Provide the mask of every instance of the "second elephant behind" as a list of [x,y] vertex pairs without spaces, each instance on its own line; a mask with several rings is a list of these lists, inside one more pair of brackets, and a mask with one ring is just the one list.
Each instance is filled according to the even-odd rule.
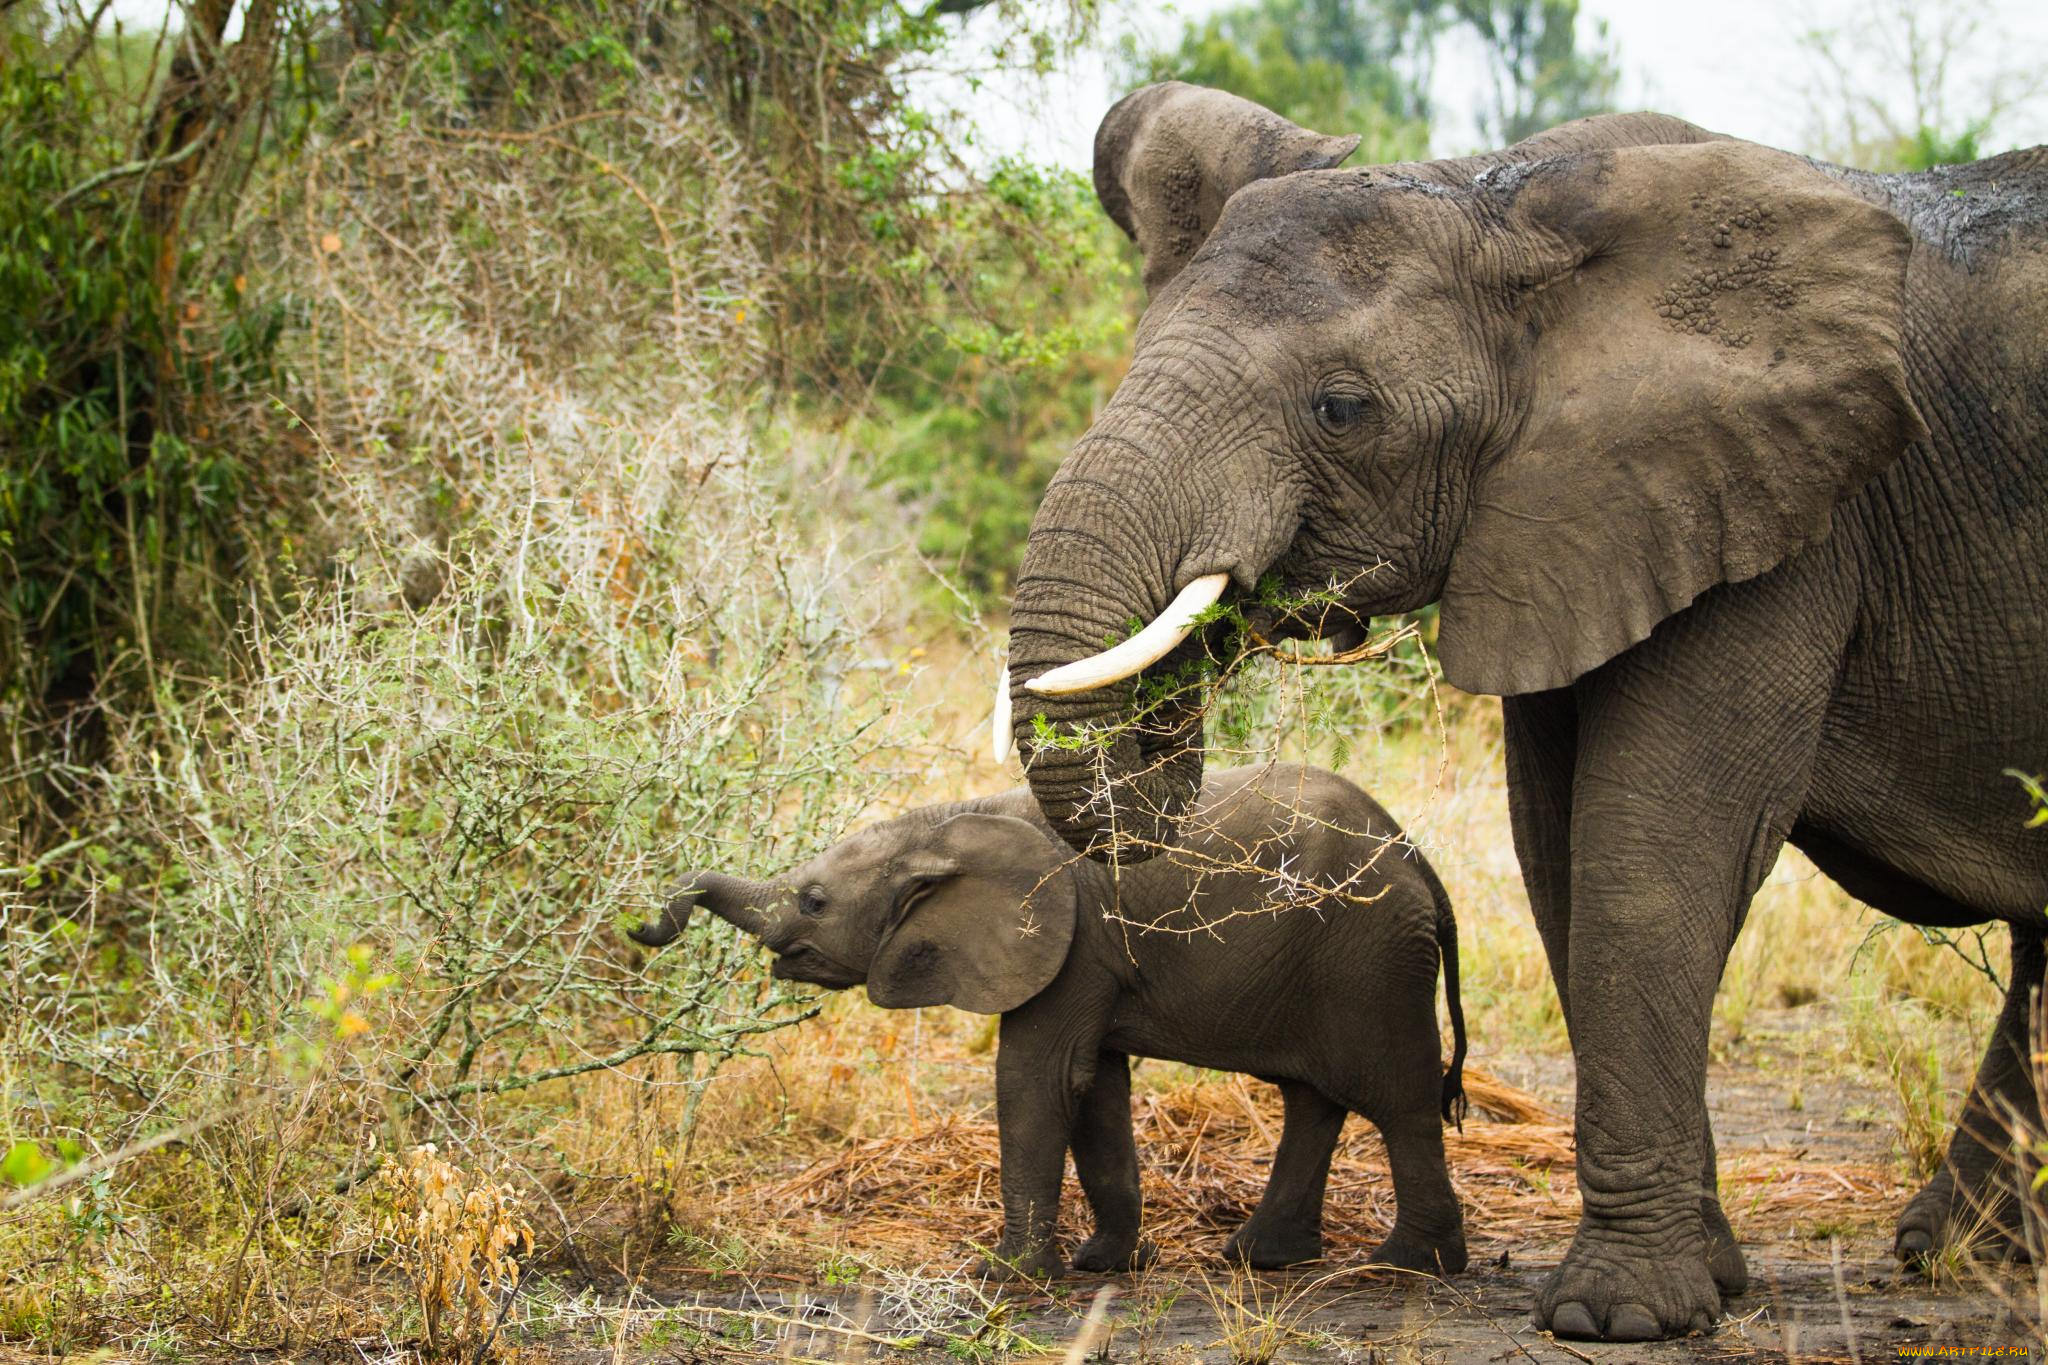
[[[1230,1238],[1225,1255],[1267,1268],[1318,1258],[1329,1162],[1348,1112],[1368,1117],[1383,1134],[1396,1190],[1396,1223],[1371,1260],[1428,1272],[1458,1272],[1467,1262],[1461,1213],[1447,1174],[1441,1124],[1461,1106],[1465,1036],[1458,994],[1455,920],[1441,883],[1391,818],[1359,788],[1324,770],[1285,764],[1211,774],[1181,844],[1159,858],[1118,871],[1072,854],[1043,822],[1027,790],[918,810],[860,832],[779,878],[760,882],[700,871],[657,921],[631,932],[650,947],[674,940],[700,903],[775,951],[774,976],[840,989],[864,983],[874,1003],[895,1009],[945,1004],[1000,1016],[997,1088],[1005,1230],[990,1267],[1047,1275],[1066,1267],[1055,1233],[1067,1151],[1095,1215],[1095,1233],[1071,1261],[1077,1270],[1137,1269],[1153,1254],[1140,1238],[1139,1174],[1130,1111],[1129,1058],[1139,1055],[1254,1075],[1281,1088],[1285,1122],[1266,1191],[1253,1216]],[[1448,1070],[1442,1063],[1434,995],[1441,961],[1454,1043]]]

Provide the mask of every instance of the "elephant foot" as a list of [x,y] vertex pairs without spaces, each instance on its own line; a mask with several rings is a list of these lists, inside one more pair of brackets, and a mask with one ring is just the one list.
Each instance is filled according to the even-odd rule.
[[1468,1258],[1462,1230],[1438,1241],[1412,1237],[1397,1225],[1385,1240],[1369,1254],[1368,1262],[1370,1266],[1390,1267],[1433,1275],[1448,1275],[1460,1273],[1466,1269]]
[[1254,1222],[1248,1222],[1230,1237],[1223,1248],[1222,1256],[1226,1261],[1259,1269],[1277,1269],[1322,1258],[1323,1250],[1320,1230],[1314,1227],[1262,1228]]
[[1953,1166],[1945,1164],[1908,1204],[1896,1222],[1894,1251],[1900,1262],[1921,1269],[1929,1268],[1939,1248],[1955,1244],[1972,1258],[1995,1261],[2026,1261],[2031,1257],[2022,1237],[2017,1202],[1995,1168],[1966,1191]]
[[1648,1341],[1711,1331],[1720,1314],[1720,1295],[1702,1248],[1695,1245],[1675,1254],[1644,1245],[1640,1238],[1590,1236],[1583,1225],[1566,1257],[1539,1292],[1532,1320],[1562,1338],[1610,1341]]
[[1040,1280],[1059,1277],[1066,1272],[1066,1261],[1057,1243],[1046,1243],[1033,1248],[1015,1248],[1001,1246],[974,1264],[969,1273],[973,1278],[989,1280],[1030,1279]]
[[1142,1272],[1157,1260],[1157,1248],[1152,1242],[1139,1240],[1135,1235],[1111,1236],[1098,1232],[1078,1249],[1071,1263],[1072,1269],[1083,1272],[1100,1273]]
[[1749,1281],[1746,1261],[1719,1200],[1710,1195],[1702,1198],[1701,1214],[1707,1245],[1707,1263],[1714,1282],[1723,1299],[1738,1297],[1746,1293]]

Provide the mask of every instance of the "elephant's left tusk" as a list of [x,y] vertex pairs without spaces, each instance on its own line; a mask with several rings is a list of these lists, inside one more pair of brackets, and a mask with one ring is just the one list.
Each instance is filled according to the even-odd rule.
[[1059,667],[1025,683],[1030,690],[1043,695],[1064,695],[1095,689],[1134,676],[1176,648],[1192,630],[1196,618],[1219,600],[1230,581],[1229,573],[1214,573],[1197,578],[1182,588],[1171,604],[1133,637],[1105,651]]
[[1000,667],[994,701],[991,729],[991,748],[994,761],[998,764],[1006,762],[1012,750],[1012,708],[1006,660]]

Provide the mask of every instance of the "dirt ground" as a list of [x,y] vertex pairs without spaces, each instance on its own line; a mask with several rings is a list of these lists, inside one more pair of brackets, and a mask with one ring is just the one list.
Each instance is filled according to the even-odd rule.
[[[1122,1277],[1076,1277],[1055,1295],[1014,1295],[1009,1329],[1043,1344],[1054,1359],[1074,1345],[1094,1296],[1105,1283],[1115,1288],[1086,1359],[1119,1362],[1228,1362],[1260,1359],[1334,1363],[1418,1360],[1456,1365],[1496,1365],[1509,1361],[1686,1362],[1768,1360],[1823,1362],[1904,1359],[1923,1350],[1932,1357],[2027,1355],[2033,1333],[2002,1306],[1998,1295],[2029,1296],[2028,1276],[2012,1271],[1990,1272],[1997,1290],[1938,1290],[1902,1273],[1876,1245],[1844,1252],[1839,1270],[1822,1255],[1774,1247],[1748,1248],[1754,1285],[1713,1334],[1671,1342],[1619,1345],[1559,1342],[1528,1326],[1528,1303],[1564,1244],[1560,1242],[1525,1245],[1506,1267],[1487,1261],[1451,1281],[1390,1282],[1360,1275],[1330,1281],[1326,1270],[1261,1275],[1258,1292],[1228,1282],[1170,1288],[1155,1281],[1133,1293]],[[874,1296],[844,1289],[780,1289],[755,1292],[686,1291],[675,1305],[707,1305],[706,1322],[720,1321],[719,1309],[737,1309],[788,1323],[755,1339],[753,1354],[782,1359],[943,1361],[970,1357],[960,1338],[933,1337],[909,1350],[839,1334],[833,1328],[858,1328],[879,1337],[900,1337],[905,1329]],[[650,1360],[707,1360],[739,1350],[672,1343],[623,1357]],[[556,1359],[618,1359],[609,1347],[585,1353],[564,1340],[549,1344]],[[1247,1318],[1266,1322],[1230,1323],[1241,1302]]]
[[[942,1118],[918,1138],[877,1141],[740,1197],[755,1201],[763,1224],[807,1222],[810,1235],[848,1255],[845,1273],[717,1273],[659,1262],[638,1268],[632,1282],[561,1272],[553,1290],[625,1307],[600,1342],[565,1328],[527,1347],[553,1359],[707,1361],[751,1356],[798,1361],[1069,1358],[1084,1338],[1093,1358],[1124,1362],[1424,1361],[1493,1365],[1519,1358],[1557,1362],[1846,1361],[2028,1354],[2039,1334],[2011,1310],[2037,1298],[2030,1269],[1961,1265],[1936,1282],[1901,1271],[1890,1255],[1891,1221],[1911,1190],[1900,1172],[1885,1095],[1872,1085],[1815,1063],[1810,1031],[1832,1026],[1823,1006],[1761,1014],[1709,1073],[1726,1200],[1751,1267],[1752,1287],[1711,1335],[1669,1343],[1607,1346],[1553,1342],[1527,1325],[1534,1289],[1563,1253],[1576,1213],[1567,1121],[1572,1083],[1568,1059],[1488,1060],[1474,1098],[1484,1107],[1450,1143],[1453,1175],[1466,1202],[1472,1269],[1448,1281],[1388,1278],[1358,1265],[1388,1215],[1375,1138],[1355,1120],[1333,1170],[1327,1262],[1282,1274],[1232,1275],[1213,1254],[1255,1194],[1262,1109],[1206,1089],[1184,1107],[1175,1095],[1139,1100],[1149,1231],[1161,1243],[1160,1265],[1140,1276],[1074,1276],[1039,1290],[975,1286],[959,1273],[977,1237],[916,1271],[875,1269],[904,1259],[890,1229],[944,1221],[966,1202],[980,1236],[996,1228],[992,1123]],[[1105,1287],[1100,1326],[1084,1329],[1084,1319]]]

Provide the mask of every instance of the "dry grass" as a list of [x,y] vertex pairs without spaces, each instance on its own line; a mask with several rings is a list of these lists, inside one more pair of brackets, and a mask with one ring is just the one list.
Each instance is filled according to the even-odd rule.
[[[674,1207],[688,1245],[792,1274],[844,1255],[884,1264],[962,1264],[999,1234],[990,1021],[946,1011],[890,1013],[841,997],[815,1022],[767,1041],[762,1058],[738,1062],[713,1084],[702,1113],[689,1196]],[[1763,1089],[1778,1088],[1786,1111],[1835,1100],[1827,1081],[1845,1073],[1877,1083],[1879,1128],[1865,1158],[1765,1150],[1723,1159],[1723,1193],[1744,1237],[1806,1242],[1817,1229],[1877,1228],[1914,1189],[1966,1086],[1997,1001],[1987,982],[1956,953],[1903,930],[1871,934],[1875,920],[1790,851],[1757,900],[1717,1005],[1714,1054]],[[1479,1067],[1467,1071],[1476,1114],[1447,1144],[1475,1243],[1547,1240],[1567,1235],[1578,1212],[1568,1117],[1568,1044],[1507,835],[1497,703],[1457,697],[1447,709],[1449,726],[1373,734],[1346,769],[1400,817],[1437,866],[1459,910],[1466,1000]],[[1146,1173],[1147,1226],[1170,1268],[1198,1265],[1257,1202],[1279,1126],[1276,1093],[1250,1080],[1153,1062],[1137,1070],[1137,1126]],[[1393,1210],[1382,1148],[1369,1126],[1354,1120],[1337,1155],[1327,1227],[1332,1260],[1357,1260],[1388,1228]],[[973,670],[939,652],[927,661],[939,736],[952,747],[957,785],[924,783],[920,801],[1010,785],[979,753],[987,713]],[[1556,1077],[1552,1103],[1499,1081],[1482,1069],[1489,1058]],[[1062,1233],[1077,1243],[1085,1226],[1085,1207],[1070,1180]]]
[[[647,1268],[779,1276],[805,1283],[959,1268],[999,1234],[992,1021],[954,1011],[879,1011],[853,993],[826,998],[816,1020],[758,1039],[714,1076],[685,1058],[650,1056],[452,1110],[449,1122],[506,1167],[550,1269],[635,1282]],[[1947,1123],[1989,1016],[1986,984],[1954,954],[1897,931],[1863,945],[1870,919],[1790,855],[1759,897],[1718,1005],[1714,1046],[1735,1073],[1814,1105],[1838,1103],[1827,1082],[1846,1070],[1880,1082],[1868,1151],[1724,1153],[1723,1190],[1740,1234],[1824,1256],[1825,1233],[1881,1237]],[[1356,747],[1346,771],[1378,794],[1428,850],[1458,905],[1476,1066],[1467,1073],[1475,1110],[1463,1134],[1448,1134],[1449,1158],[1477,1256],[1549,1256],[1577,1218],[1565,1041],[1548,972],[1524,903],[1506,828],[1497,707],[1460,698],[1443,733],[1409,726]],[[1259,1083],[1162,1063],[1138,1068],[1136,1112],[1150,1236],[1161,1246],[1163,1277],[1197,1274],[1258,1199],[1280,1126],[1276,1094]],[[1015,783],[983,757],[986,670],[974,645],[878,640],[879,666],[852,684],[930,711],[934,741],[877,811]],[[294,1261],[268,1239],[257,1244],[262,1264],[234,1271],[198,1308],[256,1323],[290,1313],[300,1341],[363,1333],[393,1286],[334,1256]],[[1383,1149],[1370,1127],[1354,1121],[1337,1153],[1326,1228],[1332,1266],[1355,1266],[1390,1225],[1393,1208]],[[245,1222],[222,1191],[193,1207],[189,1167],[149,1166],[112,1194],[116,1215],[171,1208],[196,1247],[232,1247]],[[575,1316],[529,1286],[509,1325],[524,1332]],[[14,1310],[47,1322],[82,1310],[16,1286]],[[309,1101],[273,1135],[278,1144],[335,1123]],[[1085,1227],[1085,1204],[1070,1184],[1063,1234],[1074,1245]],[[1802,1028],[1795,1005],[1813,996],[1830,1023]],[[148,1271],[137,1267],[115,1284],[141,1294]],[[1541,1075],[1540,1095],[1494,1078]]]
[[[749,1251],[749,1269],[791,1271],[812,1268],[822,1256],[854,1256],[879,1265],[960,1265],[1000,1234],[997,1129],[983,1096],[973,1095],[871,1136],[820,1140],[824,1153],[791,1174],[767,1174],[757,1167],[708,1175],[693,1204],[699,1246],[722,1245],[737,1233]],[[1152,1079],[1142,1067],[1134,1121],[1144,1170],[1147,1234],[1160,1245],[1162,1270],[1201,1268],[1256,1206],[1281,1126],[1277,1091],[1244,1077]],[[1473,1111],[1462,1132],[1446,1133],[1447,1156],[1476,1247],[1557,1240],[1569,1234],[1578,1212],[1570,1122],[1539,1099],[1476,1069],[1467,1072]],[[1728,1172],[1724,1185],[1749,1237],[1791,1236],[1799,1226],[1867,1221],[1872,1209],[1894,1206],[1910,1192],[1886,1160],[1801,1162],[1788,1155]],[[1394,1207],[1384,1148],[1372,1127],[1354,1119],[1334,1157],[1325,1231],[1328,1259],[1336,1265],[1357,1264],[1393,1224]],[[1087,1234],[1085,1204],[1070,1178],[1063,1206],[1062,1236],[1075,1245]]]

